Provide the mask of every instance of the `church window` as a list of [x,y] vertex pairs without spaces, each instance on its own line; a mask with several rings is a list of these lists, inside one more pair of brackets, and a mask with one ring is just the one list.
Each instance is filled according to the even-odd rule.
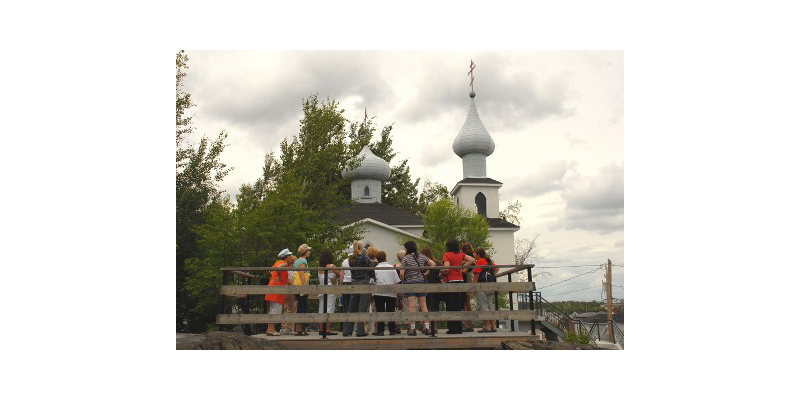
[[475,199],[475,203],[477,208],[477,212],[485,217],[486,217],[487,214],[486,209],[486,199],[485,195],[481,192],[480,192],[476,195]]
[[365,186],[364,191],[364,196],[366,197],[370,196],[369,186]]

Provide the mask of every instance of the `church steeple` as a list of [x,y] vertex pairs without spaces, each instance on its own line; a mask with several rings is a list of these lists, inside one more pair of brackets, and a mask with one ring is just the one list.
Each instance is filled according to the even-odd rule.
[[388,179],[390,175],[390,168],[388,162],[378,157],[371,152],[368,146],[364,146],[360,152],[356,157],[364,157],[358,167],[353,170],[346,169],[342,171],[342,177],[351,180],[351,198],[361,203],[381,203],[381,191],[382,183]]
[[[473,89],[470,93],[470,104],[467,117],[460,131],[454,140],[453,145],[453,150],[462,160],[463,174],[463,178],[483,178],[487,177],[486,163],[486,157],[492,154],[495,148],[495,144],[491,136],[483,124],[478,114],[474,99],[476,95]],[[475,64],[471,62],[470,68],[471,86],[472,87],[473,72]]]

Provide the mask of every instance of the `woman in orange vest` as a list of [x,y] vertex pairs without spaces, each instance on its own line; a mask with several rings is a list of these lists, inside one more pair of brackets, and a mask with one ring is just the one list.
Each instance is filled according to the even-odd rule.
[[[265,294],[265,300],[269,302],[269,314],[275,314],[280,315],[283,310],[283,306],[285,302],[285,295],[281,294]],[[284,286],[288,284],[288,271],[276,271],[271,271],[271,278],[268,286]],[[279,260],[274,263],[273,268],[288,267],[293,255],[288,249],[284,249],[278,254]],[[272,336],[279,336],[279,333],[275,329],[275,323],[269,323],[267,329],[266,334]]]

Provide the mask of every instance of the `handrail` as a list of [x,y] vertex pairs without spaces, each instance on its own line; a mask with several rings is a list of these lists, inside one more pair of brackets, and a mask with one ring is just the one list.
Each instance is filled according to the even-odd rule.
[[276,323],[323,323],[346,322],[390,322],[449,321],[505,319],[520,319],[535,318],[533,310],[506,310],[498,311],[493,310],[489,311],[447,311],[425,312],[387,312],[333,313],[301,313],[279,314],[217,314],[216,324],[225,325]]
[[[624,333],[623,333],[621,328],[618,327],[616,322],[612,320],[611,319],[611,324],[614,330],[615,330],[614,337],[616,342],[624,349]],[[619,337],[616,336],[618,331],[619,333]]]
[[336,285],[236,285],[221,285],[220,294],[227,296],[273,294],[307,294],[316,295],[323,294],[398,293],[443,293],[466,292],[491,292],[495,291],[510,292],[520,292],[531,291],[534,287],[534,283],[528,282],[477,282],[473,283],[436,283],[402,284],[381,285],[371,284]]
[[[428,269],[433,270],[441,270],[455,268],[480,268],[484,266],[468,265],[470,266],[429,266],[397,267],[393,266],[389,267],[332,267],[328,268],[312,267],[281,267],[277,268],[273,267],[222,267],[219,271],[267,271],[271,272],[276,270],[283,271],[318,271],[357,270],[424,270]],[[529,267],[534,268],[534,264],[528,265],[493,265],[492,268],[512,268],[518,271]],[[495,276],[504,276],[504,273],[499,273]]]

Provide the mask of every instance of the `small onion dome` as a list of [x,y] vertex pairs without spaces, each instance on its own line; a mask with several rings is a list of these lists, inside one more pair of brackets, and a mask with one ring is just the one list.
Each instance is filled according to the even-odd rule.
[[370,150],[368,146],[364,146],[356,158],[364,157],[359,166],[355,169],[351,171],[347,169],[342,171],[342,177],[348,179],[376,179],[382,181],[388,180],[390,173],[389,163],[373,154]]
[[478,114],[474,99],[472,97],[470,101],[470,106],[467,117],[459,133],[454,140],[453,145],[453,150],[458,156],[463,158],[464,155],[474,153],[482,154],[488,156],[492,154],[495,148],[494,141],[483,124]]

